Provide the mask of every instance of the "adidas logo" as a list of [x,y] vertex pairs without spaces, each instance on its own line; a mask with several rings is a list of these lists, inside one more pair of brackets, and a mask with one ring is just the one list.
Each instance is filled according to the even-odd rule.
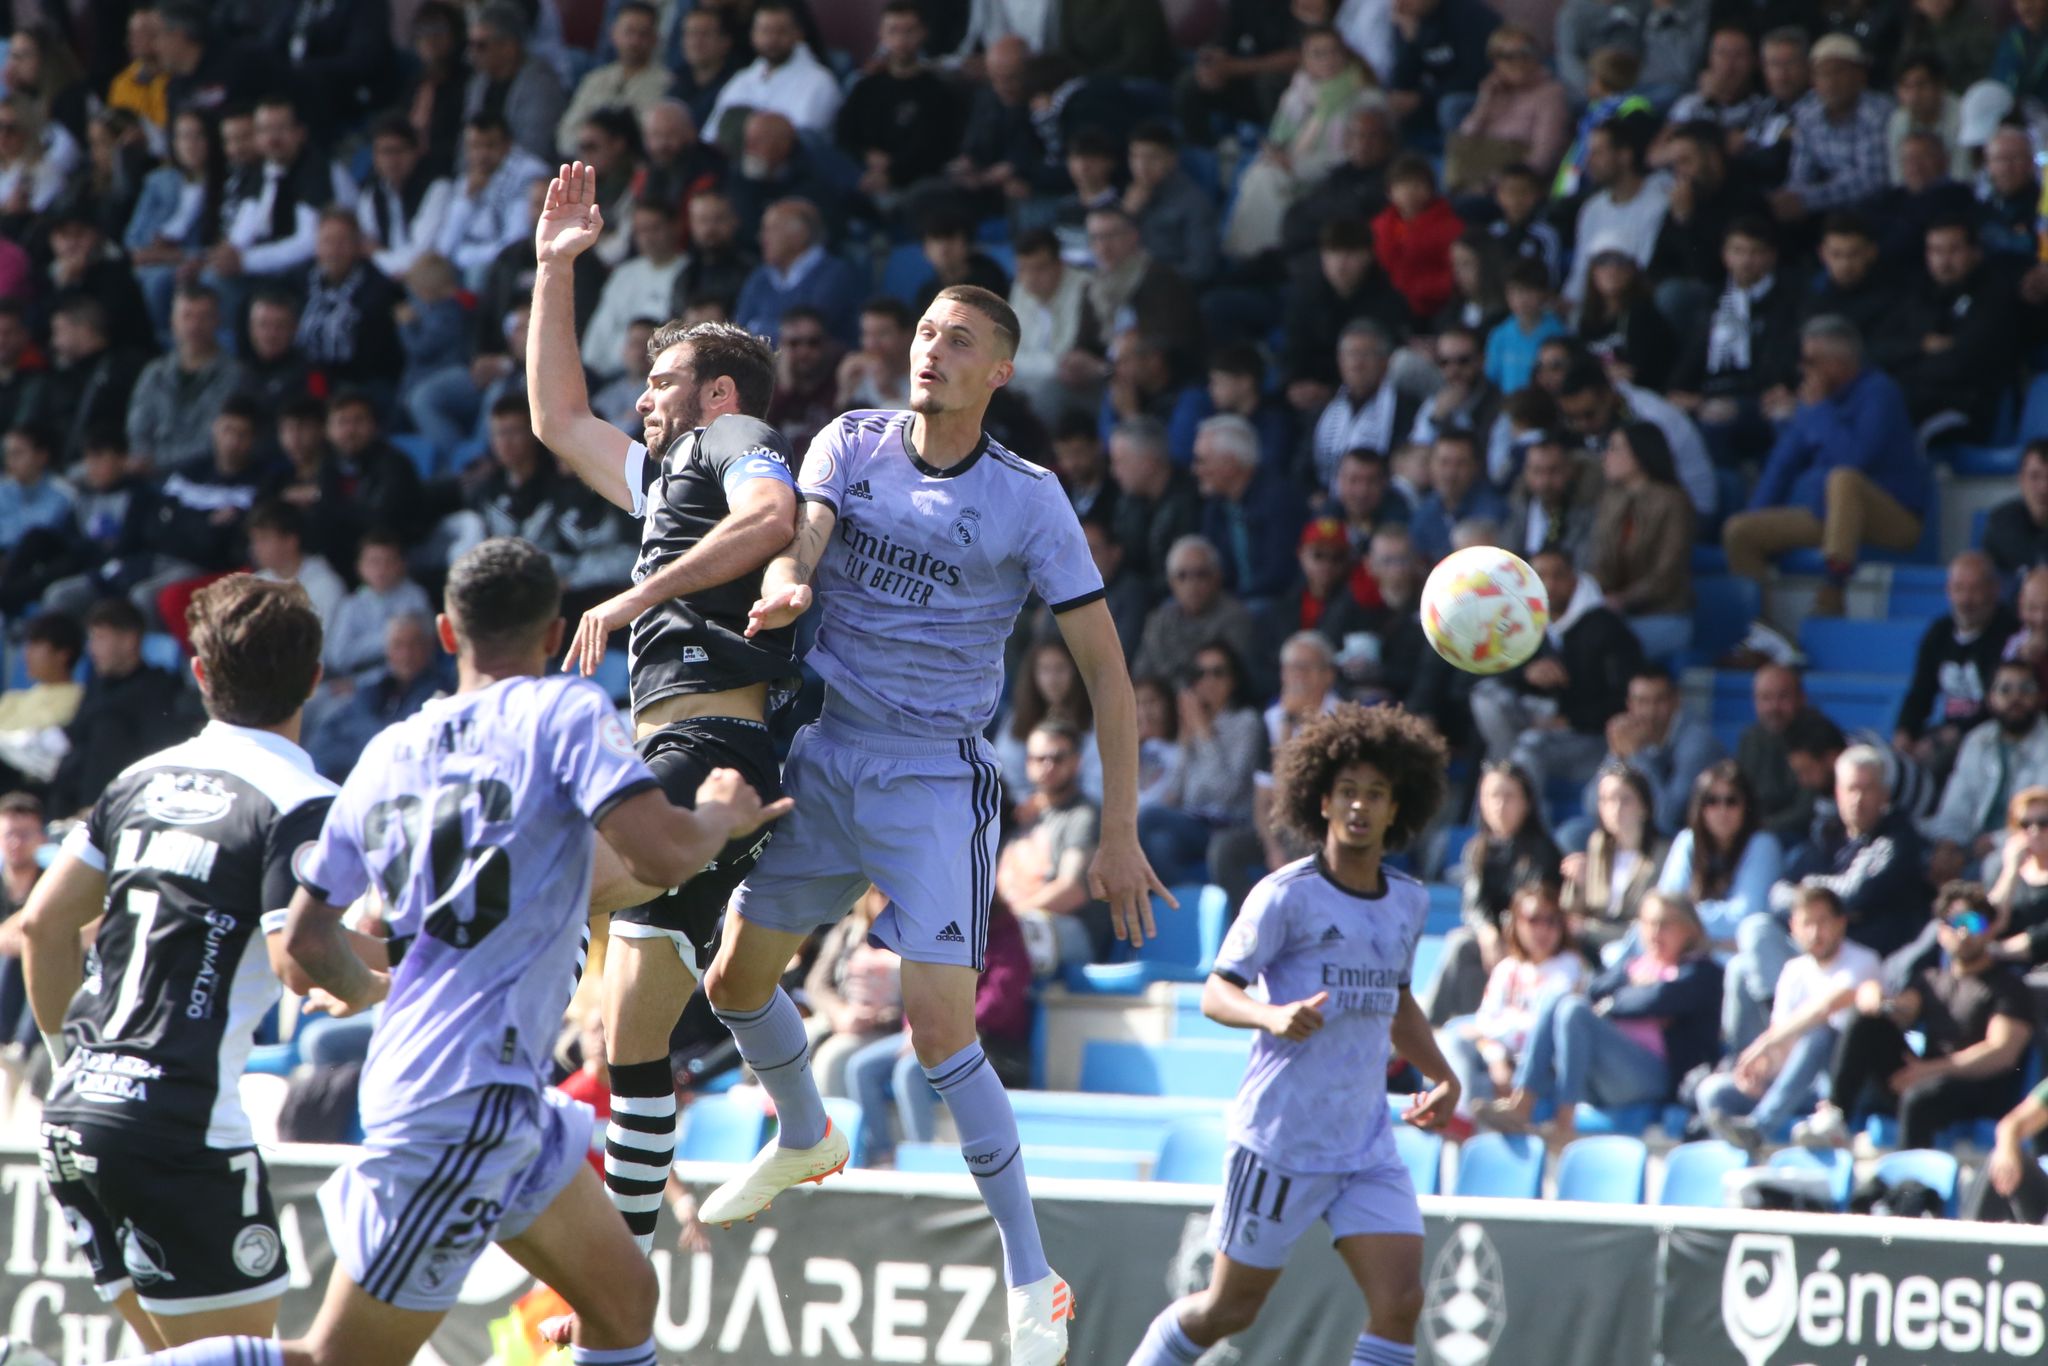
[[937,942],[964,943],[964,936],[956,922],[951,921],[936,935]]
[[1329,943],[1343,940],[1344,936],[1335,925],[1328,927],[1321,937],[1321,943]]
[[848,497],[871,501],[873,498],[868,480],[863,479],[852,484],[848,490]]

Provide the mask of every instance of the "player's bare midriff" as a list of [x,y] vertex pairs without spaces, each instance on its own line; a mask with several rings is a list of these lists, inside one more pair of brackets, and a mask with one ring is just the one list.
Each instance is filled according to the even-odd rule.
[[643,737],[654,731],[682,720],[709,716],[730,717],[757,722],[765,721],[768,688],[765,682],[744,687],[714,692],[673,696],[656,701],[635,714],[636,736]]

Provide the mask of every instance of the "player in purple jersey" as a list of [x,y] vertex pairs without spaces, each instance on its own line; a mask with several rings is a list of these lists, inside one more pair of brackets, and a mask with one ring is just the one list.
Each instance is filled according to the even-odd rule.
[[778,982],[793,952],[812,928],[841,918],[871,882],[890,898],[869,935],[901,956],[904,1009],[915,1054],[955,1120],[965,1157],[1002,1236],[1013,1363],[1047,1366],[1064,1358],[1074,1297],[1046,1261],[1029,1197],[1012,1109],[976,1038],[973,1005],[992,896],[1001,782],[986,732],[1001,690],[1003,646],[1027,597],[1035,590],[1053,611],[1095,707],[1103,768],[1102,836],[1089,883],[1111,907],[1117,934],[1138,943],[1151,932],[1149,893],[1163,890],[1138,848],[1136,704],[1119,641],[1077,519],[1051,473],[1005,450],[982,429],[991,395],[1010,379],[1019,323],[1005,301],[983,289],[944,288],[918,323],[912,345],[909,413],[849,412],[811,442],[799,480],[804,521],[794,545],[768,567],[752,630],[787,627],[818,597],[818,638],[806,660],[827,685],[821,720],[799,733],[784,766],[784,785],[802,803],[736,894],[719,954],[706,976],[706,994],[777,1105],[779,1140],[699,1207],[704,1222],[723,1224],[757,1215],[782,1190],[830,1171],[846,1150],[823,1116],[801,1019]]
[[[559,581],[546,554],[523,540],[492,539],[463,556],[450,571],[440,638],[458,657],[458,691],[378,735],[336,798],[317,842],[296,860],[300,884],[284,929],[287,951],[313,985],[312,1004],[345,1015],[385,1002],[360,1083],[365,1144],[320,1192],[336,1263],[322,1308],[304,1339],[214,1338],[150,1358],[167,1366],[399,1366],[412,1361],[456,1300],[470,1266],[494,1240],[578,1310],[571,1360],[582,1366],[655,1366],[656,1278],[587,1163],[591,1113],[547,1086],[551,1049],[572,987],[591,887],[593,826],[633,876],[651,887],[685,881],[729,840],[781,814],[787,803],[765,807],[735,771],[713,772],[690,811],[670,804],[601,690],[588,680],[546,673],[563,644]],[[388,971],[364,963],[341,926],[345,906],[375,891],[390,938]]]
[[1353,1366],[1413,1366],[1415,1326],[1423,1305],[1421,1220],[1412,1184],[1395,1147],[1385,1085],[1390,1049],[1414,1064],[1435,1086],[1410,1103],[1405,1122],[1435,1128],[1450,1118],[1459,1096],[1459,1086],[1410,990],[1410,972],[1429,906],[1424,886],[1383,866],[1383,857],[1427,826],[1444,797],[1446,756],[1442,742],[1424,719],[1396,709],[1346,705],[1307,723],[1281,752],[1275,765],[1277,814],[1320,850],[1267,876],[1250,894],[1224,945],[1202,999],[1204,1015],[1224,1025],[1257,1030],[1250,1064],[1230,1114],[1224,1191],[1211,1223],[1217,1251],[1210,1287],[1163,1310],[1152,1324],[1129,1366],[1192,1366],[1212,1345],[1252,1324],[1298,1239],[1321,1218],[1367,1300],[1369,1320],[1352,1353]]
[[[780,435],[761,421],[774,390],[774,355],[768,343],[728,324],[665,325],[651,338],[648,384],[639,401],[646,443],[637,442],[590,411],[573,323],[572,264],[595,244],[603,227],[592,168],[575,162],[552,182],[535,235],[537,261],[527,371],[536,433],[586,484],[643,522],[634,586],[583,614],[568,664],[592,674],[614,630],[631,626],[629,657],[634,721],[640,752],[673,801],[686,805],[711,768],[738,769],[765,802],[780,796],[779,764],[766,723],[772,689],[795,677],[793,630],[747,636],[748,611],[760,592],[761,570],[795,535],[798,501],[788,451]],[[668,1043],[709,951],[729,896],[772,836],[766,831],[721,852],[713,865],[674,893],[639,885],[600,846],[593,908],[612,914],[600,970],[612,1110],[605,1145],[605,1185],[644,1250],[650,1249],[676,1142],[677,1105]]]

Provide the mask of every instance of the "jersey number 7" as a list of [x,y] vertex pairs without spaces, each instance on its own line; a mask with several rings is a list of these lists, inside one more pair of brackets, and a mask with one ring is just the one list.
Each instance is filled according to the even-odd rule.
[[[497,779],[485,778],[442,784],[431,795],[431,828],[426,803],[410,793],[372,806],[364,821],[364,842],[369,849],[383,848],[389,831],[398,830],[400,843],[394,857],[379,870],[378,878],[387,906],[400,907],[408,883],[415,876],[420,843],[425,835],[433,899],[422,909],[421,927],[428,936],[459,949],[472,947],[505,921],[509,912],[511,875],[509,856],[499,845],[471,844],[466,814],[474,796],[477,824],[510,819],[514,799],[510,787]],[[457,910],[465,892],[469,893],[470,913],[465,919]]]

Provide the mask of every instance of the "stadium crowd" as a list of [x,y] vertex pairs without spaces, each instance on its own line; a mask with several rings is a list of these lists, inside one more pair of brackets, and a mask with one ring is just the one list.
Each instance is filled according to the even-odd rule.
[[[989,413],[995,439],[1055,470],[1084,525],[1140,692],[1143,845],[1165,881],[1244,890],[1299,849],[1270,811],[1270,756],[1308,717],[1350,698],[1425,714],[1455,747],[1463,848],[1429,841],[1410,866],[1463,884],[1463,919],[1426,994],[1482,1124],[1570,1126],[1574,1102],[1686,1101],[1723,1137],[1836,1142],[1873,1105],[1922,1147],[1955,1122],[2002,1117],[2001,1152],[2048,1122],[2021,1085],[2038,1015],[2022,975],[2048,955],[2048,441],[2028,446],[1978,548],[1957,554],[1888,732],[1843,728],[1804,697],[1795,619],[1761,614],[1730,660],[1701,649],[1696,575],[1778,584],[1784,556],[1809,551],[1815,615],[1844,614],[1859,562],[1933,544],[1938,466],[1999,440],[2048,336],[2040,148],[2048,149],[2048,4],[2017,0],[2009,17],[1957,0],[1587,0],[1509,21],[1480,0],[839,0],[92,1],[14,7],[0,71],[0,593],[11,671],[0,731],[0,910],[26,897],[44,824],[75,818],[127,763],[199,727],[180,641],[190,594],[236,568],[302,583],[326,623],[325,681],[308,713],[307,748],[338,779],[376,731],[450,686],[430,621],[450,559],[488,535],[524,535],[556,557],[574,616],[628,583],[639,527],[562,470],[532,432],[523,369],[537,207],[558,162],[594,166],[608,234],[578,265],[578,328],[596,410],[636,434],[650,332],[669,318],[735,320],[779,345],[773,421],[797,449],[842,410],[904,406],[912,322],[942,285],[971,282],[1006,294],[1023,322],[1014,380]],[[1047,615],[1026,614],[996,735],[1011,818],[979,1024],[1008,1076],[1025,1075],[1032,982],[1112,955],[1108,913],[1087,891],[1101,781],[1086,693]],[[893,963],[849,921],[800,966],[824,1083],[928,1140],[935,1109],[908,1067]],[[1553,605],[1545,646],[1528,665],[1484,681],[1450,668],[1424,642],[1416,603],[1429,569],[1451,549],[1491,543],[1531,560]],[[1684,668],[1754,668],[1754,719],[1731,749],[1681,704]],[[39,1047],[13,971],[0,979],[0,1020],[18,1059]]]

